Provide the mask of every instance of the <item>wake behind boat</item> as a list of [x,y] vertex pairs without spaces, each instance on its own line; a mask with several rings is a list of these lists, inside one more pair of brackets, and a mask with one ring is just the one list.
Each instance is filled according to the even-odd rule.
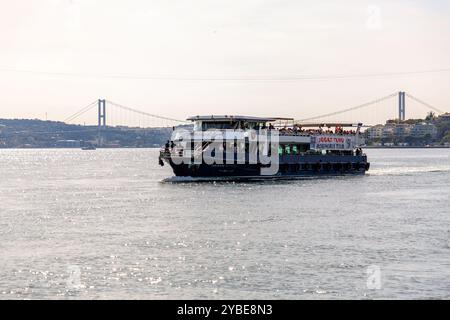
[[197,116],[187,119],[194,123],[193,130],[175,130],[171,140],[160,150],[159,164],[169,163],[177,177],[190,177],[197,181],[209,180],[252,180],[291,179],[321,175],[364,174],[371,166],[361,148],[365,141],[360,135],[362,123],[300,123],[291,118],[266,118],[242,116]]

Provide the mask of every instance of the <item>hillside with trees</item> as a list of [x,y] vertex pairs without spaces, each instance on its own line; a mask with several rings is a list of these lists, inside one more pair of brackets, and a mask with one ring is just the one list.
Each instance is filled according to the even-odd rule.
[[[22,119],[0,119],[0,148],[52,148],[69,145],[63,142],[78,142],[81,146],[85,143],[92,144],[98,146],[98,139],[99,135],[97,126],[87,126],[67,124],[63,122]],[[102,147],[158,147],[162,145],[169,139],[172,132],[172,128],[151,128],[145,129],[141,128],[119,127],[105,127],[102,132],[103,141]],[[72,144],[76,147],[77,143]]]

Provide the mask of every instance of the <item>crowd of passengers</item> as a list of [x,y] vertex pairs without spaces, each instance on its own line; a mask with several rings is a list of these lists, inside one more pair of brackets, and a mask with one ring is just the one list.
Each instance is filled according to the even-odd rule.
[[[296,125],[295,124],[292,128],[290,127],[286,127],[286,126],[280,129],[279,128],[280,133],[285,134],[325,134],[348,135],[356,135],[356,130],[345,130],[341,127],[337,127],[336,126],[335,131],[331,130],[328,126],[325,130],[322,126],[317,129],[305,129],[300,126]],[[268,128],[270,130],[276,130],[276,129],[271,123]],[[266,129],[265,125],[264,127],[263,125],[262,129]]]
[[281,128],[276,128],[271,122],[267,127],[266,123],[253,125],[249,123],[245,122],[236,122],[235,124],[229,127],[217,127],[205,128],[202,130],[221,130],[225,129],[256,130],[276,130],[283,134],[290,134],[294,135],[301,134],[299,135],[325,134],[348,135],[356,135],[358,131],[354,130],[344,130],[341,126],[336,126],[334,132],[330,126],[319,126],[318,129],[306,129],[299,125],[295,124],[291,127],[285,126]]

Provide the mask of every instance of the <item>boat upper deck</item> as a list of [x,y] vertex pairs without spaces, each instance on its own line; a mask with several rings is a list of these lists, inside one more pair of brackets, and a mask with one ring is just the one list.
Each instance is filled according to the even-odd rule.
[[314,135],[330,134],[337,135],[357,135],[363,126],[362,123],[344,122],[301,123],[301,121],[297,121],[293,118],[271,117],[259,117],[236,115],[208,115],[204,116],[192,116],[186,120],[194,122],[194,131],[241,130],[277,130],[280,136],[304,136],[308,137]]

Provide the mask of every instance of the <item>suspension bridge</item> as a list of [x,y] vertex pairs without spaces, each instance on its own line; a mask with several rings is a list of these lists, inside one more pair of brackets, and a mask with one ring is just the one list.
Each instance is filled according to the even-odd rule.
[[[396,120],[400,122],[407,119],[407,113],[410,118],[415,116],[424,118],[427,113],[432,112],[438,115],[446,112],[442,108],[437,107],[418,98],[411,94],[402,91],[392,93],[388,95],[354,106],[337,110],[329,113],[321,114],[296,120],[299,122],[362,122],[368,126],[383,123],[387,120]],[[79,123],[84,119],[91,123],[96,120],[97,127],[100,132],[112,127],[131,128],[155,128],[172,127],[188,123],[186,121],[144,111],[138,108],[128,106],[104,99],[98,99],[85,106],[65,119],[64,122],[72,124]],[[300,108],[296,113],[303,113]]]
[[[41,147],[47,147],[52,146],[59,141],[86,141],[102,147],[123,146],[150,146],[163,143],[174,127],[189,124],[185,120],[172,118],[155,112],[142,111],[149,108],[141,108],[122,104],[106,99],[98,99],[86,105],[66,118],[63,123],[58,122],[35,124],[32,129],[23,123],[15,129],[9,126],[0,126],[0,144],[13,146],[30,144]],[[407,119],[424,119],[431,111],[436,115],[444,114],[450,108],[437,107],[409,93],[402,91],[392,93],[364,103],[330,112],[302,118],[296,118],[296,123],[363,123],[366,127],[385,123],[389,120],[401,122]],[[299,115],[306,114],[312,111],[311,107],[292,108],[292,113]],[[273,111],[268,114],[259,114],[263,116],[278,116]],[[221,111],[215,110],[211,113],[217,114]]]

